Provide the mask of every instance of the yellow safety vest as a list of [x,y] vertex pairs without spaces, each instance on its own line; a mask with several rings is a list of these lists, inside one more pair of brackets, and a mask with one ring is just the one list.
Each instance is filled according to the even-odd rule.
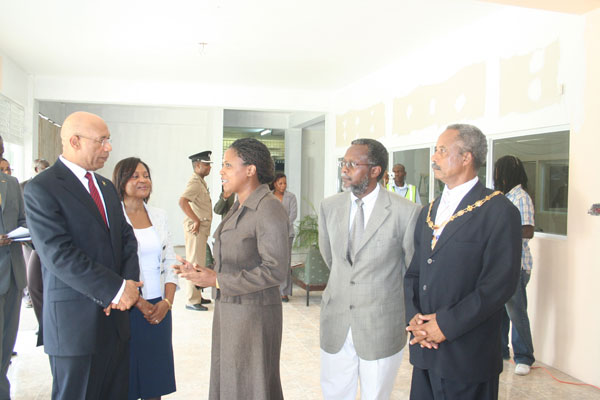
[[[408,184],[407,190],[404,196],[407,199],[413,202],[416,202],[416,186]],[[389,184],[387,186],[386,184],[386,189],[390,191],[395,192],[395,189],[393,185]]]

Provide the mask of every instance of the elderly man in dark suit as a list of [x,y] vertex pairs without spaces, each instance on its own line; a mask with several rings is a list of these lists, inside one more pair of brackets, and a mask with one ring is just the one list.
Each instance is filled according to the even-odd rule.
[[111,181],[92,172],[103,166],[111,150],[110,133],[104,121],[98,116],[83,112],[76,112],[67,117],[61,129],[63,152],[55,164],[32,179],[25,189],[25,205],[28,224],[43,267],[43,326],[45,352],[49,355],[53,378],[52,399],[123,399],[127,397],[129,320],[126,310],[136,303],[139,297],[138,288],[142,284],[134,281],[139,275],[136,240],[131,227],[125,220],[119,199]]
[[487,152],[486,138],[474,125],[450,125],[438,139],[432,161],[435,178],[446,184],[442,196],[423,209],[417,222],[414,239],[415,253],[405,277],[405,290],[407,330],[411,332],[410,361],[414,365],[410,399],[451,399],[470,400],[497,399],[499,378],[503,363],[501,353],[501,324],[505,303],[514,294],[519,277],[521,245],[521,232],[519,211],[499,192],[493,192],[478,182],[477,171],[485,160]]
[[0,172],[0,314],[0,398],[5,399],[10,398],[10,384],[6,375],[17,335],[19,320],[22,293],[26,283],[25,267],[21,244],[8,238],[7,234],[16,228],[25,226],[25,218],[23,202],[19,185],[17,179]]

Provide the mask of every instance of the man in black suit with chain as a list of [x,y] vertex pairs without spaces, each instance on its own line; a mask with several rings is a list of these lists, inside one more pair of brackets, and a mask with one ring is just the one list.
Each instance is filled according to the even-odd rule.
[[521,246],[521,231],[519,211],[499,192],[493,192],[480,183],[477,176],[478,169],[485,162],[487,151],[486,137],[473,125],[458,124],[449,126],[438,139],[432,161],[435,178],[446,184],[442,196],[423,209],[417,222],[414,241],[415,253],[405,277],[405,294],[407,329],[411,334],[410,358],[413,368],[411,399],[477,400],[497,399],[499,378],[503,363],[501,353],[501,323],[504,304],[514,294],[519,277]]
[[131,227],[125,220],[120,202],[113,184],[105,178],[93,172],[103,166],[111,150],[110,133],[104,121],[95,114],[76,112],[67,117],[61,129],[63,152],[55,164],[32,179],[25,189],[25,203],[27,220],[34,244],[43,265],[43,330],[45,350],[49,356],[53,378],[52,399],[127,399],[129,360],[128,344],[129,336],[129,318],[126,310],[137,302],[140,283],[136,240]]

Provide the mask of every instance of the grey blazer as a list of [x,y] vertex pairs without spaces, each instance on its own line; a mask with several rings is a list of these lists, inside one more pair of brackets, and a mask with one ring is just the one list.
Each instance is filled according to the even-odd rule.
[[289,237],[293,238],[295,235],[294,223],[297,217],[297,201],[296,196],[292,193],[286,190],[282,200],[282,204],[289,217],[289,222],[288,226],[289,232]]
[[[26,227],[23,199],[20,186],[16,178],[0,172],[0,189],[2,216],[2,226],[0,226],[0,234],[6,234],[20,226]],[[0,246],[0,295],[5,293],[9,290],[11,279],[11,268],[16,281],[18,290],[22,290],[26,285],[26,274],[21,242],[14,242],[7,246]]]
[[416,220],[421,207],[392,192],[380,190],[373,210],[351,266],[346,257],[348,244],[351,202],[350,192],[337,194],[322,201],[319,218],[319,244],[321,253],[331,272],[322,300],[320,322],[320,346],[326,352],[333,354],[340,351],[351,327],[354,344],[359,357],[366,360],[375,360],[390,356],[400,351],[406,343],[403,277],[414,253],[413,238]]

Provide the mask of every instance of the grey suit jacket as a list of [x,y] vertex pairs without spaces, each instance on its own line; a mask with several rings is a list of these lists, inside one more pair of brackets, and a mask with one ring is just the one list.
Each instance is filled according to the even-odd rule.
[[[20,226],[26,227],[24,208],[22,195],[20,186],[16,178],[0,172],[0,189],[2,216],[2,226],[0,226],[0,234],[6,234]],[[11,279],[11,268],[16,281],[18,290],[22,290],[26,285],[26,278],[25,265],[22,250],[22,246],[20,242],[14,242],[9,245],[0,247],[0,294],[4,294],[9,290]]]
[[346,258],[348,243],[351,202],[350,193],[340,193],[326,199],[321,203],[319,219],[319,246],[324,259],[331,271],[328,283],[323,295],[320,320],[320,345],[324,351],[333,354],[341,350],[350,327],[357,354],[361,359],[372,360],[384,358],[399,352],[406,343],[403,277],[414,251],[413,236],[416,221],[421,207],[392,192],[380,190],[372,213],[369,219],[361,242],[358,246],[352,264]]

